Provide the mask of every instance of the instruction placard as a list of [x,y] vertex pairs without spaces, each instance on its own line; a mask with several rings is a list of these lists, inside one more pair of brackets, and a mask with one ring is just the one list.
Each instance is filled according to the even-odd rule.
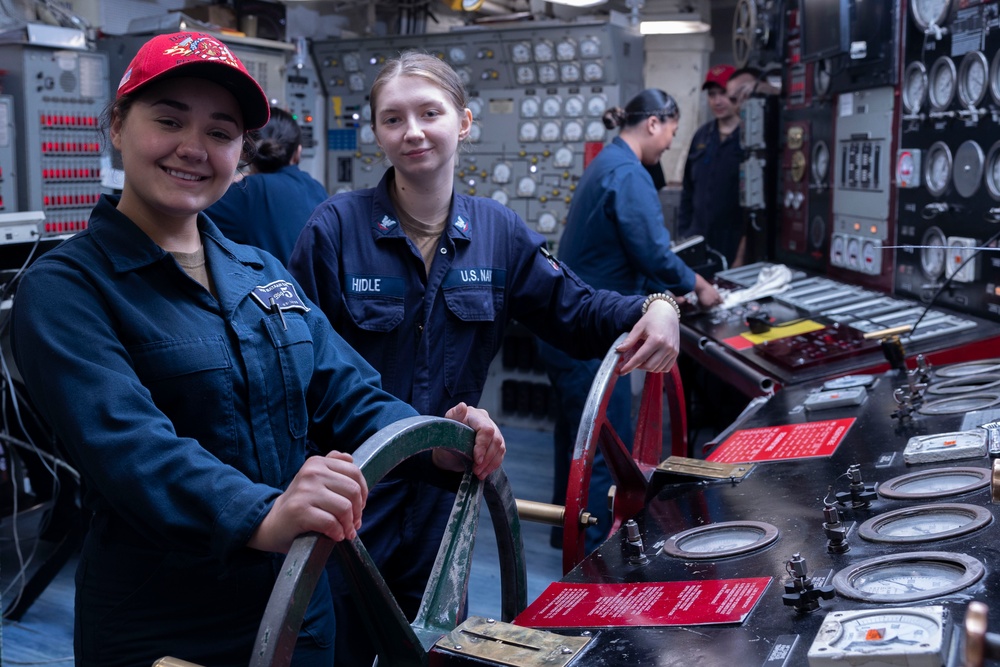
[[829,456],[834,453],[855,421],[855,417],[739,430],[731,435],[708,456],[706,460],[723,463],[764,462]]
[[758,602],[771,581],[770,577],[680,582],[659,582],[620,584],[553,583],[523,612],[514,620],[514,624],[536,628],[553,628],[645,626],[676,626],[741,623]]

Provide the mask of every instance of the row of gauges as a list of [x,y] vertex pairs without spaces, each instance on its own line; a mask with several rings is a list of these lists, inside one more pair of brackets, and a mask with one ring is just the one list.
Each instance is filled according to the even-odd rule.
[[[927,150],[923,162],[923,184],[931,195],[939,197],[945,194],[952,185],[960,196],[969,198],[978,192],[981,182],[985,180],[986,189],[994,199],[1000,201],[1000,141],[994,143],[986,153],[976,141],[968,140],[961,144],[953,154],[947,143],[940,141],[933,143]],[[916,159],[916,152],[910,149],[908,159]]]
[[973,51],[965,54],[958,69],[950,56],[941,56],[931,65],[930,70],[920,61],[914,61],[908,64],[905,71],[902,98],[905,113],[911,115],[919,114],[928,101],[931,114],[944,114],[957,97],[963,110],[957,114],[981,113],[979,107],[988,92],[994,104],[1000,105],[1000,51],[996,52],[990,64],[982,51]]

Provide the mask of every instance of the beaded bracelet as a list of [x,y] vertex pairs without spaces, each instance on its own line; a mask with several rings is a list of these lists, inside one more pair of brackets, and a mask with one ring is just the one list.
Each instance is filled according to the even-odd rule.
[[653,293],[648,295],[643,303],[641,313],[645,315],[649,307],[654,301],[661,300],[668,302],[674,309],[679,320],[681,314],[680,307],[670,294],[659,292],[661,293]]

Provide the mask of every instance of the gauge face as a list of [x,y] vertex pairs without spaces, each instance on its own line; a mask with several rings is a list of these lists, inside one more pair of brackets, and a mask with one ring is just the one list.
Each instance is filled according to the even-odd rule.
[[989,89],[994,103],[1000,104],[1000,50],[994,54],[990,64],[989,77]]
[[592,36],[588,36],[581,40],[580,45],[580,53],[583,58],[595,58],[601,55],[600,37]]
[[924,171],[924,181],[929,192],[936,197],[944,194],[951,180],[951,174],[953,161],[951,150],[945,143],[937,141],[928,150]]
[[556,230],[557,222],[555,215],[550,212],[543,212],[539,217],[537,221],[537,228],[539,232],[546,233],[551,233]]
[[557,149],[553,156],[553,166],[557,168],[566,168],[572,165],[574,153],[570,148],[564,146]]
[[825,220],[822,216],[818,215],[811,220],[809,228],[809,240],[812,249],[820,249],[826,240],[826,224]]
[[360,114],[362,120],[366,122],[366,123],[370,123],[371,119],[371,108],[369,104],[367,104],[362,106]]
[[374,131],[370,125],[362,125],[360,128],[360,142],[367,145],[374,144],[376,139]]
[[565,83],[570,83],[579,81],[581,76],[579,63],[571,62],[567,62],[560,65],[560,80]]
[[778,539],[778,528],[766,523],[753,521],[735,521],[706,525],[681,532],[668,539],[662,548],[663,552],[678,558],[700,560],[711,560],[745,554],[763,548]]
[[914,21],[919,28],[926,29],[932,25],[943,26],[945,20],[950,8],[951,0],[911,0],[910,5],[910,11]]
[[529,85],[535,82],[535,71],[532,65],[528,64],[524,64],[517,66],[515,76],[517,83],[521,85]]
[[938,399],[926,402],[918,408],[919,413],[927,415],[944,415],[963,414],[992,407],[1000,403],[1000,392],[990,391],[966,396],[962,395]]
[[561,133],[561,129],[560,124],[556,121],[551,120],[543,123],[540,132],[540,137],[543,142],[551,143],[559,140]]
[[968,140],[963,142],[955,152],[952,174],[955,191],[960,195],[967,198],[972,196],[979,190],[985,162],[985,157],[983,151],[976,141]]
[[552,42],[547,40],[542,40],[535,43],[533,51],[535,60],[538,62],[549,62],[553,60],[555,56],[554,49]]
[[538,116],[540,108],[540,103],[537,97],[526,97],[521,101],[520,110],[521,116],[527,118],[534,118]]
[[558,42],[556,49],[556,58],[561,61],[573,60],[577,55],[577,46],[575,41],[569,37]]
[[474,97],[469,99],[467,104],[467,108],[472,112],[473,118],[477,119],[481,118],[483,110],[483,103],[482,98]]
[[791,157],[791,177],[794,182],[800,182],[805,174],[806,164],[806,159],[804,153],[800,151],[795,151]]
[[954,63],[949,56],[942,56],[935,61],[929,75],[929,97],[932,110],[941,111],[947,108],[951,103],[955,95],[957,80],[957,73]]
[[938,280],[943,275],[946,264],[946,237],[941,229],[935,226],[928,229],[925,233],[921,243],[920,260],[921,269],[925,276],[931,280]]
[[480,141],[482,132],[481,126],[477,123],[473,123],[470,127],[469,137],[469,141],[473,143],[477,143]]
[[472,79],[472,70],[468,67],[456,67],[455,70],[463,84],[463,86],[467,86],[471,83]]
[[867,664],[931,665],[938,666],[947,662],[948,639],[951,627],[950,618],[942,605],[882,610],[858,610],[831,612],[824,620],[808,652],[808,662],[811,667],[828,667]]
[[831,65],[829,59],[823,59],[818,61],[814,64],[813,75],[813,84],[814,94],[821,97],[827,94],[830,88],[831,76]]
[[857,387],[866,387],[872,385],[875,379],[873,375],[867,374],[860,374],[856,375],[849,375],[825,381],[821,388],[826,391],[833,390],[839,390]]
[[972,51],[964,55],[958,74],[958,93],[961,103],[967,107],[975,107],[984,99],[988,84],[988,71],[989,67],[985,55],[980,51]]
[[576,120],[565,123],[563,130],[563,139],[568,142],[576,142],[582,139],[584,131],[582,123]]
[[851,237],[848,241],[846,247],[846,263],[847,267],[853,270],[859,270],[861,266],[861,240],[856,237]]
[[361,61],[359,53],[351,53],[345,53],[343,56],[343,61],[344,69],[348,72],[358,72],[361,68]]
[[348,79],[348,86],[351,91],[356,92],[364,91],[366,87],[365,79],[362,73],[352,73]]
[[533,178],[526,176],[520,179],[517,185],[517,195],[520,197],[533,197],[536,191],[537,185]]
[[886,498],[904,500],[926,500],[958,495],[987,487],[991,481],[988,469],[971,467],[956,467],[954,468],[941,468],[910,473],[889,480],[877,486],[878,494]]
[[964,535],[984,527],[992,521],[992,514],[985,508],[969,504],[932,504],[895,510],[872,518],[864,522],[859,528],[859,535],[864,539],[876,542],[903,544],[930,542]]
[[587,100],[586,107],[586,113],[590,116],[599,117],[603,114],[607,107],[607,99],[602,95],[594,95]]
[[942,395],[955,394],[961,394],[1000,387],[1000,373],[984,373],[963,377],[954,378],[930,384],[926,390],[928,394]]
[[518,42],[511,47],[511,58],[514,63],[526,63],[531,61],[531,45],[527,42]]
[[505,184],[510,181],[511,173],[511,168],[509,164],[504,162],[496,164],[493,168],[491,177],[493,182],[499,184]]
[[538,125],[534,122],[529,121],[529,122],[522,123],[519,129],[519,140],[523,142],[532,142],[537,140],[538,136]]
[[936,377],[943,378],[949,378],[966,377],[983,373],[1000,372],[1000,358],[988,359],[952,364],[935,369],[934,373]]
[[572,95],[566,99],[563,108],[563,113],[569,117],[580,117],[583,115],[584,101],[582,97],[578,95]]
[[604,70],[603,66],[600,62],[592,61],[584,64],[583,69],[583,79],[587,82],[593,82],[600,81],[603,77]]
[[907,113],[913,114],[919,112],[923,105],[927,95],[928,85],[928,76],[926,68],[922,62],[914,61],[908,65],[904,74],[903,103]]
[[509,196],[505,190],[501,189],[497,189],[491,194],[491,198],[496,201],[505,206],[507,205],[509,200]]
[[542,116],[552,118],[561,116],[562,106],[561,98],[557,96],[549,96],[542,103],[541,110]]
[[603,141],[606,134],[606,129],[601,121],[592,121],[587,124],[585,134],[585,141]]
[[449,49],[448,56],[450,61],[455,64],[464,64],[468,58],[466,50],[461,47],[456,46]]
[[996,141],[990,149],[985,160],[985,182],[989,193],[993,199],[1000,201],[1000,141]]
[[542,84],[550,84],[556,82],[558,79],[558,70],[553,64],[544,64],[539,66],[538,71],[538,81]]
[[843,597],[869,602],[902,603],[929,599],[949,594],[967,587],[980,580],[986,570],[980,562],[964,554],[946,552],[929,551],[925,552],[910,552],[872,558],[855,564],[837,573],[831,583]]

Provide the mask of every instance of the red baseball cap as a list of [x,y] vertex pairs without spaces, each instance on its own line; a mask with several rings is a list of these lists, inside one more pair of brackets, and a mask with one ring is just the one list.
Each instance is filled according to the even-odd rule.
[[702,86],[702,91],[712,85],[716,85],[724,89],[728,81],[736,70],[732,65],[723,64],[711,67],[707,73],[705,81]]
[[267,96],[239,59],[218,39],[208,34],[191,32],[182,32],[155,36],[142,46],[127,68],[118,86],[117,98],[136,92],[150,83],[171,77],[188,76],[208,79],[224,87],[232,93],[240,105],[246,130],[260,129],[269,120],[269,104]]

